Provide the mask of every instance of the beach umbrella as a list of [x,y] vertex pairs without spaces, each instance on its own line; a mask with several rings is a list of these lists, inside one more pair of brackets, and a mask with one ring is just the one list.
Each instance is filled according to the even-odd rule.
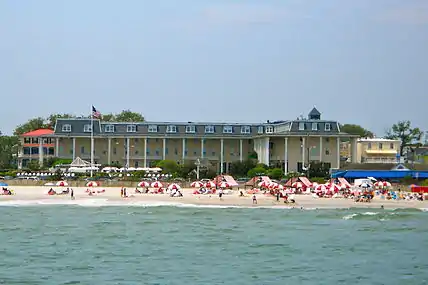
[[150,184],[146,181],[143,181],[139,182],[137,186],[139,187],[146,188],[150,186]]
[[363,183],[359,186],[362,188],[370,188],[371,186],[367,183]]
[[8,186],[8,184],[4,182],[0,182],[0,187],[4,187]]
[[340,184],[340,188],[343,189],[347,189],[351,188],[349,184],[342,184],[344,183]]
[[95,181],[90,181],[85,185],[88,187],[97,187],[101,185],[97,182]]
[[275,188],[278,184],[279,183],[272,182],[270,183],[269,183],[267,188],[271,189],[275,189]]
[[300,182],[294,182],[293,184],[292,182],[292,187],[295,188],[302,188],[303,186],[304,185]]
[[263,182],[259,182],[258,185],[260,187],[264,188],[268,188],[270,183],[269,183],[266,181],[261,181]]
[[205,187],[208,188],[213,188],[217,185],[213,182],[211,181],[209,181],[205,183]]
[[157,181],[153,182],[151,185],[151,187],[156,188],[162,188],[163,186],[161,182]]
[[191,187],[194,188],[200,188],[204,186],[205,185],[201,182],[199,181],[195,181],[191,183]]
[[169,185],[168,188],[170,190],[177,190],[181,189],[181,186],[176,183],[173,183]]
[[221,182],[219,185],[220,188],[230,188],[231,187],[229,183],[225,182]]
[[338,185],[333,183],[331,183],[328,188],[329,191],[333,192],[337,192],[342,188]]
[[386,181],[384,181],[383,184],[384,187],[388,188],[392,186],[390,182]]
[[273,189],[278,190],[283,190],[284,188],[284,186],[280,184],[276,184]]
[[382,181],[378,181],[374,183],[374,186],[378,188],[383,188],[384,186],[383,182]]
[[68,186],[68,183],[65,181],[58,181],[56,184],[56,186],[60,186],[63,187]]
[[327,189],[326,185],[322,184],[318,184],[320,185],[316,185],[314,189],[316,190],[314,191],[323,192],[327,191]]

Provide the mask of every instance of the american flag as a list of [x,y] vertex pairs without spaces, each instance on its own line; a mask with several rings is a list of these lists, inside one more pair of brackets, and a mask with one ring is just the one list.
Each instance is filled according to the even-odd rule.
[[99,119],[101,118],[101,114],[93,105],[92,108],[92,117],[95,118]]

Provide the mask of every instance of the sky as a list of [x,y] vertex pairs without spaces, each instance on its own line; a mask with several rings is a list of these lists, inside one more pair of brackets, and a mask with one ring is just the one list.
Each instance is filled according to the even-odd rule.
[[0,131],[11,134],[16,126],[33,117],[46,117],[52,113],[69,113],[77,115],[89,115],[92,104],[102,113],[119,112],[126,109],[141,113],[150,121],[264,122],[268,120],[288,120],[306,114],[315,106],[320,110],[323,119],[358,124],[382,136],[389,127],[400,120],[410,120],[414,126],[428,131],[428,0],[361,0],[355,1],[333,0],[313,1],[297,0],[211,0],[157,0],[132,0],[118,1],[108,0],[74,1],[42,0],[1,0],[0,8]]

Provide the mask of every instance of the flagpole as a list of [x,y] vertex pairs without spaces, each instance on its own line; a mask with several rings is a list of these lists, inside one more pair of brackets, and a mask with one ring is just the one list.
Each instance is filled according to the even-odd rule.
[[91,179],[93,177],[93,173],[94,157],[94,145],[93,126],[94,128],[93,119],[94,116],[93,111],[93,106],[91,106],[91,140],[91,152],[90,156],[91,162],[90,175]]

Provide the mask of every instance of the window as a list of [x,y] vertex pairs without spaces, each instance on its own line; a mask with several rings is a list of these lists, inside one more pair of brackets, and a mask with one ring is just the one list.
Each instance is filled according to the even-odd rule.
[[113,133],[115,129],[114,126],[115,125],[106,125],[104,131],[107,133]]
[[250,134],[251,132],[251,127],[249,126],[241,126],[241,134]]
[[370,141],[367,146],[367,149],[370,150],[372,149],[372,145]]
[[264,127],[263,126],[259,126],[258,128],[258,132],[257,130],[258,134],[263,134],[264,132]]
[[151,133],[155,133],[159,130],[158,129],[157,125],[149,125],[148,128],[148,132]]
[[273,126],[266,126],[265,132],[268,134],[272,134],[274,131],[274,130]]
[[85,124],[84,127],[84,132],[92,132],[92,128],[91,124]]
[[331,124],[330,123],[326,123],[325,126],[325,131],[331,131]]
[[231,126],[224,126],[223,129],[223,133],[227,133],[229,134],[233,133],[233,127]]
[[31,143],[31,138],[24,138],[24,143],[29,144],[27,143]]
[[383,143],[379,143],[379,150],[382,150],[383,148]]
[[305,123],[301,122],[299,122],[299,127],[298,125],[299,129],[300,130],[305,130]]
[[127,125],[127,132],[136,132],[136,125]]
[[215,129],[214,126],[210,125],[206,126],[205,127],[205,133],[214,133]]
[[392,143],[390,143],[390,149],[394,149],[394,144]]
[[70,124],[64,124],[62,127],[62,132],[71,132],[71,128],[72,129]]
[[325,150],[325,155],[330,155],[330,150],[328,149]]
[[177,127],[174,125],[168,125],[166,129],[166,132],[169,133],[176,133],[177,131]]
[[312,123],[312,131],[317,131],[318,129],[318,124],[316,123]]
[[187,125],[185,128],[185,132],[188,133],[194,133],[196,132],[196,128],[195,125]]
[[84,154],[85,152],[85,148],[83,145],[81,148],[81,154]]

